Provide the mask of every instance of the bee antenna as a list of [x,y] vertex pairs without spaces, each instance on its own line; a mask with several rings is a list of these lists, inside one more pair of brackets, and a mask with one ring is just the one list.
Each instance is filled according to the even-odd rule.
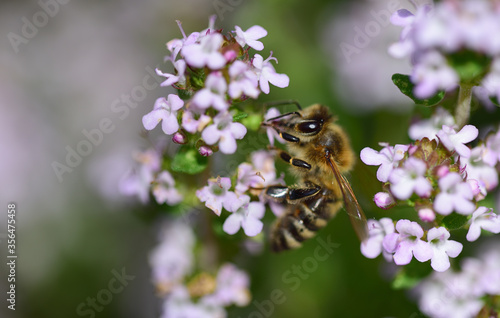
[[283,101],[278,101],[263,103],[264,107],[278,106],[285,105],[289,105],[291,104],[296,105],[299,110],[302,110],[302,108],[298,102],[299,101],[293,100],[281,100]]

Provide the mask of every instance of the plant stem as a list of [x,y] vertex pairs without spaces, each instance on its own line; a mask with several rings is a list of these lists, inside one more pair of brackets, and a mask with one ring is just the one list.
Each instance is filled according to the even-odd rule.
[[459,88],[459,93],[457,106],[455,112],[455,120],[457,125],[460,130],[464,125],[468,123],[470,116],[471,102],[472,94],[472,90],[473,84],[461,84]]

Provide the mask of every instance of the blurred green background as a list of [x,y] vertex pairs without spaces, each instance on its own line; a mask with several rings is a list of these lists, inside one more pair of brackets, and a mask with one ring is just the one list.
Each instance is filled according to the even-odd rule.
[[[216,26],[230,32],[236,24],[244,29],[257,24],[268,30],[262,54],[266,59],[270,50],[279,61],[276,70],[290,76],[290,87],[283,89],[272,87],[269,96],[261,96],[260,101],[295,99],[303,105],[318,103],[329,105],[351,137],[356,153],[367,146],[376,148],[378,142],[404,143],[408,141],[406,132],[412,110],[411,101],[394,90],[389,76],[395,72],[408,73],[408,62],[390,59],[386,52],[388,44],[397,40],[399,29],[388,24],[388,14],[409,4],[405,1],[308,1],[290,0],[258,1],[146,0],[74,1],[63,4],[52,1],[52,16],[20,44],[12,45],[13,33],[21,36],[27,20],[31,22],[43,7],[36,1],[1,1],[0,7],[2,38],[0,61],[0,90],[1,202],[5,208],[10,201],[17,204],[17,304],[15,312],[8,310],[6,300],[0,307],[0,317],[33,317],[42,318],[77,317],[77,307],[107,287],[115,271],[125,270],[133,278],[95,317],[159,317],[162,306],[150,281],[148,253],[157,244],[156,235],[159,224],[144,216],[149,210],[134,200],[120,196],[116,187],[119,178],[132,163],[131,151],[149,146],[141,136],[141,117],[150,111],[156,98],[167,95],[172,90],[159,87],[151,91],[121,119],[112,109],[113,103],[142,83],[149,70],[159,66],[166,71],[172,69],[162,63],[168,40],[181,36],[174,20],[181,20],[187,33],[206,28],[210,14],[218,14]],[[369,260],[360,255],[359,245],[345,213],[340,213],[318,236],[326,241],[328,236],[340,246],[292,290],[294,285],[283,280],[283,274],[313,255],[318,243],[315,239],[305,243],[302,249],[278,255],[267,252],[253,258],[244,258],[234,261],[250,273],[253,300],[260,304],[268,301],[273,290],[282,290],[286,301],[276,305],[267,317],[419,317],[417,307],[405,292],[392,290],[388,279],[392,270],[381,259]],[[64,173],[60,183],[51,165],[55,161],[64,163],[68,146],[74,148],[84,137],[82,131],[97,128],[102,118],[109,118],[116,127],[70,172]],[[380,218],[383,214],[370,200],[379,189],[374,170],[358,164],[351,177],[353,187],[368,217]],[[253,317],[258,305],[252,304],[245,308],[230,308],[228,317]],[[0,216],[2,260],[6,259],[6,216]],[[7,290],[7,266],[0,266],[0,288],[5,298]]]

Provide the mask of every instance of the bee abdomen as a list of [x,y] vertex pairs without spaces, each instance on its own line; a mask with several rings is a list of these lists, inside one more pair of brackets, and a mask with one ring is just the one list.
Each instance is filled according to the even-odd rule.
[[271,235],[272,249],[273,251],[278,252],[285,250],[299,248],[302,244],[302,242],[315,236],[316,231],[326,226],[330,216],[322,211],[325,207],[323,204],[320,208],[313,212],[305,202],[291,207],[290,211],[276,221]]

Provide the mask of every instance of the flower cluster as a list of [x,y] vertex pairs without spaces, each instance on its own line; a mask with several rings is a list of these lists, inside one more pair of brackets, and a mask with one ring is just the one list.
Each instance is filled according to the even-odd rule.
[[[261,220],[264,216],[265,212],[265,203],[269,203],[272,210],[276,215],[282,212],[282,207],[277,203],[271,200],[269,202],[262,194],[262,189],[267,186],[273,184],[283,184],[282,177],[278,179],[276,173],[273,154],[270,151],[260,150],[251,154],[251,163],[246,162],[242,163],[238,166],[236,180],[233,191],[231,178],[223,177],[219,177],[208,180],[208,185],[197,191],[196,196],[210,209],[218,216],[220,216],[223,208],[230,213],[223,225],[223,231],[231,235],[236,234],[241,227],[247,236],[255,236],[261,232],[263,228],[263,224]],[[257,200],[251,201],[252,196]]]
[[158,291],[164,298],[163,312],[161,317],[166,318],[191,317],[226,317],[225,307],[233,305],[245,306],[250,302],[249,279],[247,274],[239,269],[234,265],[229,263],[223,264],[215,275],[202,271],[196,270],[193,253],[196,239],[192,229],[183,222],[176,220],[164,227],[160,237],[160,244],[150,253],[150,263],[152,270],[152,279]]
[[286,87],[290,83],[287,75],[277,73],[272,63],[278,60],[271,55],[265,59],[259,54],[250,57],[249,48],[260,51],[265,47],[259,39],[267,35],[267,31],[259,26],[253,26],[244,32],[238,25],[233,32],[223,36],[221,30],[214,29],[215,16],[212,16],[207,29],[186,35],[178,21],[183,38],[172,40],[166,44],[170,53],[165,60],[172,62],[176,73],[166,73],[157,69],[157,74],[167,79],[160,86],[172,86],[177,89],[178,94],[171,94],[156,101],[153,110],[143,117],[143,124],[146,130],[153,130],[161,121],[163,133],[173,136],[173,141],[180,144],[186,144],[190,142],[192,146],[196,147],[202,156],[208,156],[218,150],[225,154],[233,154],[237,148],[236,140],[243,139],[248,129],[234,118],[238,113],[235,104],[249,98],[256,99],[262,91],[266,94],[270,93],[269,83],[279,87]]
[[[488,297],[500,294],[500,252],[498,248],[498,241],[492,243],[478,258],[467,258],[462,260],[461,265],[461,272],[449,271],[442,273],[434,273],[418,285],[414,290],[419,299],[419,306],[422,312],[431,317],[440,318],[453,317],[458,318],[481,317],[495,317],[489,314],[487,301]],[[485,315],[477,315],[483,311]]]
[[176,205],[183,200],[183,195],[175,188],[175,181],[171,174],[166,170],[161,170],[161,153],[156,149],[151,148],[143,152],[136,152],[133,159],[137,162],[137,166],[125,175],[119,184],[120,190],[124,195],[132,196],[136,195],[144,204],[149,201],[151,191],[158,204]]
[[[362,254],[373,259],[383,251],[386,258],[391,259],[398,265],[409,264],[413,256],[420,262],[431,260],[431,267],[437,271],[446,271],[450,266],[449,257],[457,257],[462,249],[462,244],[450,239],[449,228],[454,229],[469,225],[467,240],[474,241],[478,238],[482,229],[495,233],[500,233],[500,217],[484,206],[479,206],[479,202],[498,185],[498,175],[495,169],[499,153],[496,147],[492,147],[499,133],[489,135],[485,142],[471,150],[466,144],[474,140],[478,135],[478,129],[471,125],[464,126],[460,131],[456,131],[453,118],[445,109],[438,109],[435,116],[428,120],[415,123],[410,127],[410,136],[417,138],[416,142],[406,145],[391,146],[385,143],[380,145],[384,148],[379,151],[369,148],[361,150],[361,159],[365,164],[378,166],[377,177],[385,190],[376,194],[374,200],[378,207],[388,209],[398,204],[407,204],[414,207],[424,228],[419,223],[404,219],[397,221],[396,226],[390,219],[384,218],[379,221],[371,220],[369,226],[370,238],[362,244]],[[435,125],[442,125],[440,129]]]
[[427,98],[432,96],[440,90],[447,90],[452,89],[459,85],[484,87],[490,96],[495,96],[500,102],[500,6],[498,2],[485,0],[470,0],[458,1],[446,0],[438,3],[433,7],[426,5],[417,8],[415,15],[405,9],[399,10],[392,15],[391,22],[395,25],[403,27],[399,42],[392,45],[389,49],[389,53],[395,57],[404,57],[409,56],[414,66],[411,79],[415,85],[414,94],[419,98]]

